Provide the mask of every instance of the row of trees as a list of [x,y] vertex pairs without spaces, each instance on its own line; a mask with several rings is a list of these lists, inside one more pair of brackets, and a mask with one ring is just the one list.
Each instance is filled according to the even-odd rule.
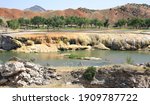
[[[81,17],[71,16],[70,17],[56,16],[48,18],[47,19],[39,16],[36,16],[31,19],[20,18],[16,20],[11,20],[7,21],[7,24],[9,28],[16,30],[14,29],[23,28],[21,27],[28,29],[29,27],[32,28],[48,28],[46,29],[53,28],[53,29],[57,28],[57,29],[65,27],[74,27],[83,28],[92,27],[97,28],[106,27],[108,28],[110,24],[108,19],[107,19],[103,21],[96,19],[90,19]],[[114,27],[120,27],[118,28],[125,27],[129,27],[138,29],[145,28],[149,28],[150,26],[150,18],[146,19],[134,18],[132,19],[121,19],[117,21],[114,25]],[[0,19],[0,25],[2,25],[3,21],[4,20]]]
[[137,29],[147,28],[147,30],[150,26],[150,18],[143,19],[139,18],[132,18],[134,19],[129,19],[127,20],[123,19],[117,20],[119,21],[115,23],[115,27],[121,27],[119,28],[124,27],[129,27]]
[[28,29],[29,27],[36,28],[48,28],[46,29],[53,28],[53,29],[57,28],[57,29],[65,27],[77,27],[81,28],[92,27],[99,28],[103,26],[108,27],[109,25],[109,20],[105,20],[104,22],[97,19],[91,19],[79,17],[73,16],[67,17],[59,16],[55,16],[50,18],[46,18],[48,19],[38,16],[37,16],[30,19],[20,18],[16,20],[11,20],[7,21],[8,27],[13,28],[11,29],[16,29],[20,27],[24,27]]

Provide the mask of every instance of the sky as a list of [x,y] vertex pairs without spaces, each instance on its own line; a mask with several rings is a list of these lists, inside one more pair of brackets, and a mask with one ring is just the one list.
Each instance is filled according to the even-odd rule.
[[46,9],[47,10],[61,10],[71,8],[75,9],[81,7],[92,9],[105,9],[114,7],[122,5],[129,3],[136,3],[141,4],[145,3],[150,5],[150,0],[0,0],[0,7],[11,8],[22,9],[22,10],[26,8],[28,8],[35,5],[38,5]]

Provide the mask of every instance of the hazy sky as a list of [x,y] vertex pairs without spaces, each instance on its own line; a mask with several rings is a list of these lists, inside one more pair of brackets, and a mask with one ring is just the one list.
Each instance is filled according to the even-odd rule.
[[150,5],[150,0],[0,0],[0,7],[13,8],[24,9],[30,7],[34,5],[38,5],[43,7],[44,8],[48,10],[58,10],[58,9],[60,10],[69,8],[73,8],[84,7],[91,9],[102,9],[114,7],[125,4],[130,3],[143,3],[141,4],[145,3]]

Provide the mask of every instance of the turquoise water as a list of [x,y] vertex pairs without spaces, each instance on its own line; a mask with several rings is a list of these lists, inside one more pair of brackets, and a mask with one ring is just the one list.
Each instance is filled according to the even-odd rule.
[[[25,60],[30,60],[34,62],[42,65],[55,66],[98,66],[112,64],[121,64],[126,62],[127,57],[130,57],[134,62],[135,63],[141,63],[150,62],[150,52],[136,51],[117,51],[99,50],[94,50],[90,51],[82,51],[66,52],[48,53],[22,53],[6,52],[0,53],[0,63],[3,63],[10,59],[13,56],[15,56]],[[61,55],[65,54],[69,54],[67,53],[77,54],[82,56],[91,57],[95,57],[102,58],[102,60],[95,61],[93,60],[88,60],[70,59]]]

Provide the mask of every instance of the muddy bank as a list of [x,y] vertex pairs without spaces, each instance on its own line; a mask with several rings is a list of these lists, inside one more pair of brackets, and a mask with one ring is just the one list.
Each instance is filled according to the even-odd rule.
[[89,50],[93,49],[108,50],[145,50],[149,51],[150,49],[150,36],[149,34],[135,33],[125,33],[127,32],[121,33],[112,33],[108,32],[104,33],[96,32],[98,33],[91,33],[81,32],[83,33],[77,32],[72,33],[66,32],[53,32],[51,33],[44,33],[34,34],[34,33],[26,35],[15,35],[14,37],[8,36],[3,36],[3,34],[0,38],[0,48],[4,50],[13,50],[17,52],[55,52],[59,51],[76,50]]

